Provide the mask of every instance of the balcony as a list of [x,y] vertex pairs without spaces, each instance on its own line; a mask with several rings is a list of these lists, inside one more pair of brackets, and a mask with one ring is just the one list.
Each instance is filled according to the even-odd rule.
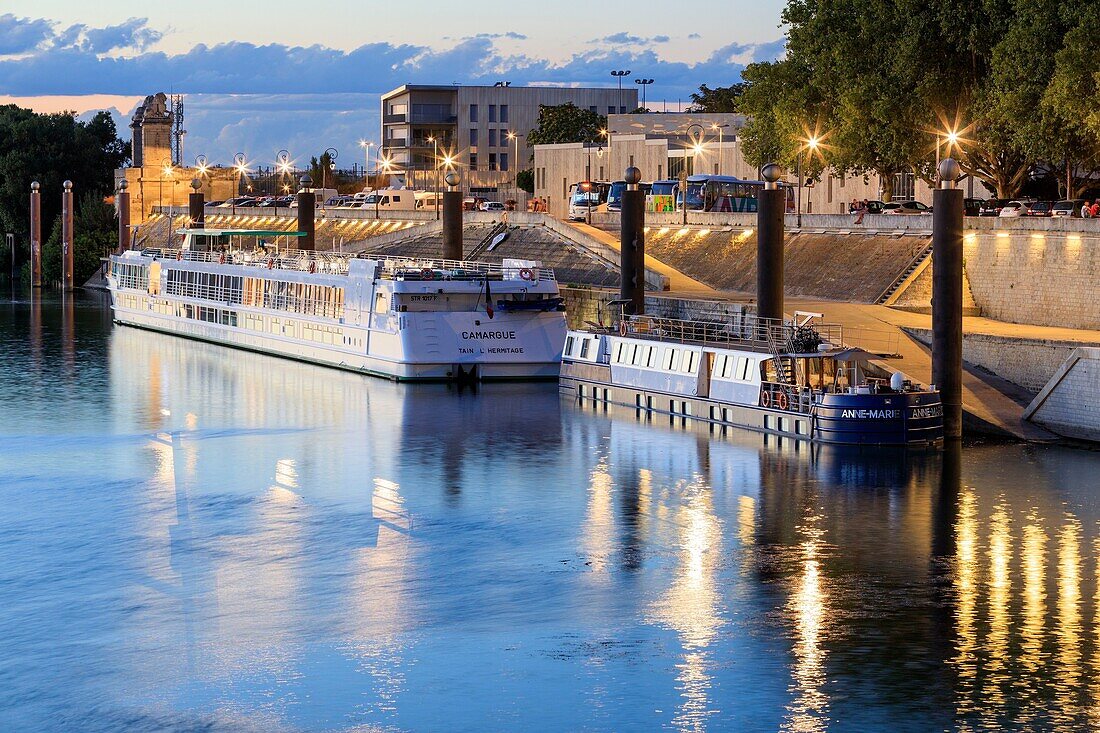
[[409,122],[413,124],[457,124],[457,117],[448,110],[432,111],[434,110],[420,111],[414,110],[409,117]]
[[407,147],[407,138],[392,138],[385,141],[382,149],[405,148]]
[[398,124],[405,123],[407,115],[405,114],[388,114],[383,116],[383,124]]

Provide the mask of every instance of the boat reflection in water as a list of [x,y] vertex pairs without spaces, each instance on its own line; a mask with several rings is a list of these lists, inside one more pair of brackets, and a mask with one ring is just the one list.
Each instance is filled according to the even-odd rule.
[[1097,643],[1097,454],[1050,447],[970,445],[961,451],[904,452],[816,446],[686,419],[560,400],[555,385],[489,385],[475,393],[441,385],[406,386],[134,329],[118,329],[78,299],[66,327],[63,307],[48,301],[0,309],[1,363],[13,373],[33,376],[31,390],[0,394],[0,486],[5,502],[0,584],[11,590],[0,610],[0,656],[9,665],[0,710],[5,729],[144,729],[319,730],[364,729],[459,730],[1085,730],[1100,725],[1100,654]]

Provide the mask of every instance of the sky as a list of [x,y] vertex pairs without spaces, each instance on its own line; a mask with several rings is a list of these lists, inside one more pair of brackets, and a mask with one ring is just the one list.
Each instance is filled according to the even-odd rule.
[[0,103],[16,103],[41,111],[73,110],[82,114],[109,108],[126,138],[128,117],[143,96],[160,91],[185,94],[186,126],[185,160],[202,152],[212,161],[229,162],[237,151],[261,162],[282,147],[305,159],[332,145],[352,157],[360,139],[378,139],[378,96],[404,83],[493,83],[613,86],[610,69],[626,69],[655,81],[646,94],[651,106],[674,108],[702,83],[717,87],[737,81],[744,64],[782,55],[781,0],[695,0],[686,14],[671,2],[604,2],[578,6],[549,3],[495,4],[419,0],[415,3],[269,0],[263,4],[200,0],[180,3],[68,0],[6,0],[0,8]]

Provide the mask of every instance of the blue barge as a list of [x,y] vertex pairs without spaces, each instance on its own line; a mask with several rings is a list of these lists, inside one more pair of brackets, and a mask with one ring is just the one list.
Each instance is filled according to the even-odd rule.
[[937,389],[908,382],[899,372],[888,378],[874,378],[870,362],[882,356],[844,345],[841,327],[819,323],[815,314],[802,314],[794,320],[770,321],[750,315],[728,322],[691,321],[649,316],[622,316],[616,327],[569,331],[564,348],[559,387],[585,405],[618,404],[680,420],[695,419],[828,444],[916,446],[941,443],[943,409]]

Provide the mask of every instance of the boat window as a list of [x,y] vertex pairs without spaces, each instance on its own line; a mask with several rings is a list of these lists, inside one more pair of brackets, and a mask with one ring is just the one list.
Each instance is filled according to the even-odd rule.
[[623,342],[617,342],[615,348],[615,353],[613,361],[616,363],[621,363],[621,357],[624,344]]
[[722,373],[723,378],[729,378],[732,376],[734,368],[736,364],[736,358],[732,355],[728,355]]
[[724,354],[717,354],[714,359],[712,371],[712,376],[721,376],[725,366],[728,357]]
[[376,298],[374,310],[375,313],[386,313],[389,309],[389,300],[386,293],[382,292],[376,294]]
[[671,349],[671,357],[669,365],[669,369],[672,371],[676,371],[679,370],[680,362],[680,353],[679,349]]
[[590,340],[586,339],[582,341],[581,347],[580,358],[587,358],[590,344]]
[[658,355],[659,349],[656,347],[650,347],[646,364],[646,366],[652,368],[656,366],[657,362]]
[[564,351],[566,355],[571,355],[574,343],[574,337],[570,335],[567,339]]
[[686,373],[693,373],[697,364],[698,356],[698,352],[692,351],[687,351],[684,356],[682,367],[682,371]]
[[640,365],[643,363],[645,356],[644,352],[645,350],[645,346],[635,345],[635,347],[632,360],[632,364],[636,365]]
[[743,381],[751,381],[751,375],[755,360],[744,357],[739,357],[738,364],[737,378]]

